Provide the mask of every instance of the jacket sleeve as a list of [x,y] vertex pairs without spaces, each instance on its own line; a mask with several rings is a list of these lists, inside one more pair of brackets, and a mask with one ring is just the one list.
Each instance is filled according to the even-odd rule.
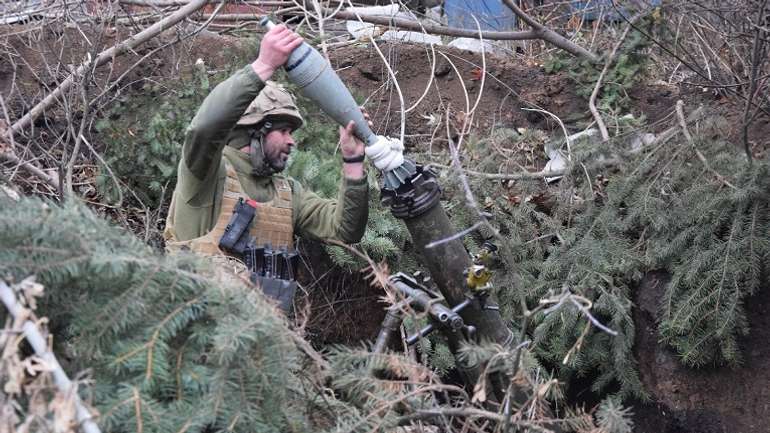
[[219,167],[222,150],[226,144],[227,137],[244,111],[264,87],[264,84],[248,64],[214,88],[205,99],[186,130],[182,153],[177,190],[185,201],[189,201],[203,188],[211,183]]
[[365,231],[368,217],[368,181],[365,175],[362,179],[354,180],[343,178],[337,199],[323,199],[311,191],[305,190],[299,182],[293,181],[293,195],[294,227],[300,236],[317,240],[335,240],[347,243],[356,243],[360,241]]

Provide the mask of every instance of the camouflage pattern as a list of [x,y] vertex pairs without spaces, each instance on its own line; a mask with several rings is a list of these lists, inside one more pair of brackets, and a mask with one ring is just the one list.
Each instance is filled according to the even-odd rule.
[[247,108],[237,123],[238,125],[259,127],[266,118],[278,119],[289,122],[295,130],[302,126],[303,120],[298,110],[293,96],[279,84],[272,81],[268,81],[263,89]]

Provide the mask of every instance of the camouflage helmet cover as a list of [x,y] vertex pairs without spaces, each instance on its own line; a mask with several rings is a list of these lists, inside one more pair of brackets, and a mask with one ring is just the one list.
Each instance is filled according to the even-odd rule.
[[265,86],[259,94],[251,103],[237,122],[238,125],[245,126],[256,126],[261,124],[268,119],[275,121],[288,122],[295,130],[303,125],[303,120],[299,112],[293,97],[286,89],[276,82],[271,81],[267,81]]

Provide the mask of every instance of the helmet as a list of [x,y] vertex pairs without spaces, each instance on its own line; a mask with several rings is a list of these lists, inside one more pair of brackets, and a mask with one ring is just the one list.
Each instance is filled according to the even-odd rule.
[[277,83],[271,81],[267,81],[265,86],[259,94],[251,103],[238,121],[236,125],[260,127],[267,121],[278,122],[288,122],[294,130],[302,126],[303,120],[299,112],[293,97],[287,90]]

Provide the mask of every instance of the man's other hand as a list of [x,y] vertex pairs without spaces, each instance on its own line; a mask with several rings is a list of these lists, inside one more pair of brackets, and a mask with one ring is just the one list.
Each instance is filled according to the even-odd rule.
[[[364,154],[365,145],[359,138],[354,135],[355,123],[351,120],[346,127],[340,127],[339,130],[340,137],[339,144],[343,160],[355,160],[359,158],[363,158]],[[359,162],[345,162],[343,165],[343,173],[347,178],[356,179],[363,177],[364,172],[363,159]],[[368,114],[362,107],[362,112],[370,127],[373,125]]]
[[280,24],[272,28],[264,35],[260,44],[260,49],[258,57],[251,65],[253,70],[263,81],[267,81],[277,69],[284,65],[292,51],[298,47],[303,41],[302,37],[298,35],[284,25]]
[[340,149],[343,158],[348,159],[359,157],[364,154],[364,143],[359,138],[354,135],[355,123],[351,120],[346,127],[340,127],[339,130],[340,139],[339,141]]

